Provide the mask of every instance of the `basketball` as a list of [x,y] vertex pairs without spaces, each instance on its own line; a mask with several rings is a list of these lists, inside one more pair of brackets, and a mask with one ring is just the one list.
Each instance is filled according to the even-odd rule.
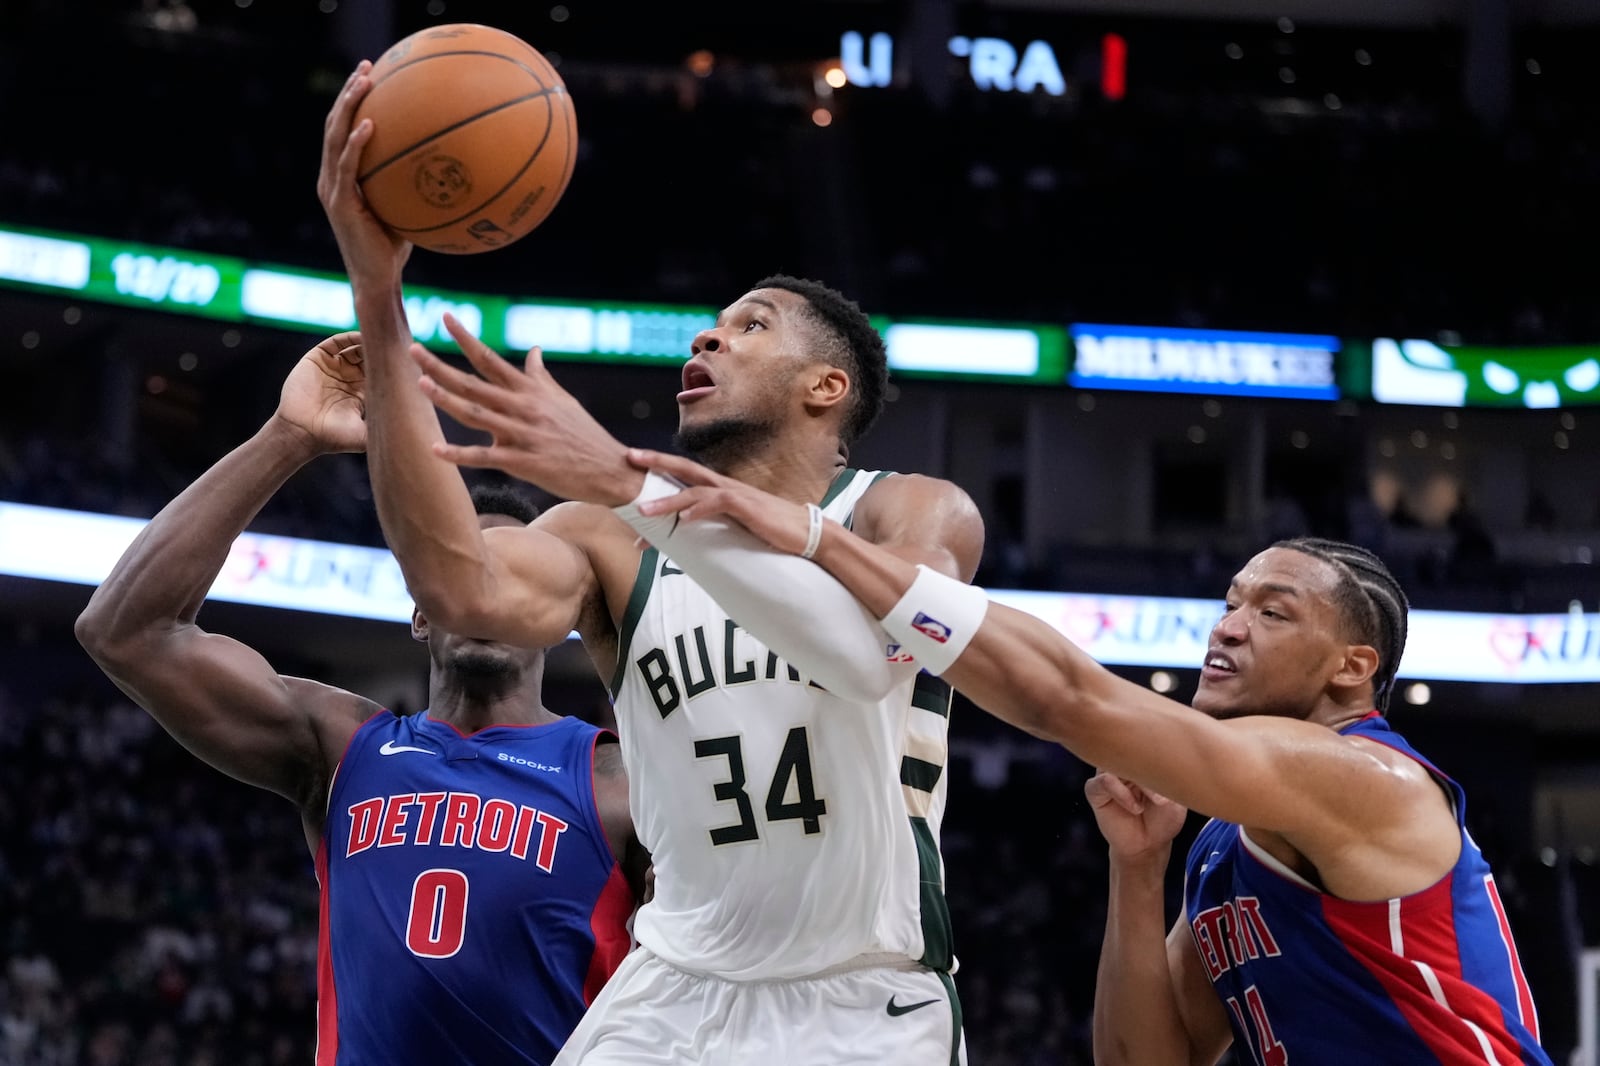
[[358,182],[369,207],[386,226],[420,247],[441,253],[472,254],[504,247],[529,233],[549,216],[569,183],[576,157],[577,132],[574,108],[561,78],[541,53],[511,33],[482,24],[448,24],[417,32],[393,45],[373,64],[372,87],[354,114],[354,124],[370,117],[375,127],[359,161]]

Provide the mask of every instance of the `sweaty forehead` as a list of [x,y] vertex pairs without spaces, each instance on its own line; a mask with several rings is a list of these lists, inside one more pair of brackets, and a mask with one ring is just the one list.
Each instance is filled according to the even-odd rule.
[[1277,588],[1293,590],[1301,596],[1324,595],[1331,593],[1337,585],[1339,575],[1330,563],[1306,553],[1286,548],[1270,548],[1256,555],[1234,577],[1232,587],[1244,590],[1259,588]]

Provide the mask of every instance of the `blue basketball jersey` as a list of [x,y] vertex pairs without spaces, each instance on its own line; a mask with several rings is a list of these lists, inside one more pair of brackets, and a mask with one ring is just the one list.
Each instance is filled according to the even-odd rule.
[[546,1064],[554,1057],[594,996],[628,950],[632,897],[604,833],[593,796],[592,757],[601,730],[572,717],[536,726],[493,726],[467,736],[424,713],[406,718],[383,711],[358,728],[335,775],[316,871],[322,888],[317,1066],[417,1063]]
[[1347,1066],[1351,1064],[1550,1064],[1540,1046],[1534,1005],[1490,869],[1465,828],[1465,800],[1462,788],[1421,757],[1376,712],[1342,731],[1388,745],[1423,764],[1449,790],[1461,832],[1461,854],[1453,870],[1434,885],[1413,895],[1375,902],[1351,902],[1323,893],[1260,848],[1236,825],[1213,819],[1202,829],[1188,855],[1185,888],[1186,917],[1203,966],[1228,1009],[1238,1056],[1264,1066]]

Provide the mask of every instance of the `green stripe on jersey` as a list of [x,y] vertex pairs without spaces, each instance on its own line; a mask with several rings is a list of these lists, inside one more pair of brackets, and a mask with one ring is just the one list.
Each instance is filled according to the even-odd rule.
[[900,771],[900,777],[902,784],[930,794],[935,788],[942,773],[942,766],[910,756],[903,756]]
[[825,509],[852,483],[855,476],[859,471],[853,468],[846,467],[838,472],[826,491],[824,496],[820,502],[819,507]]
[[921,670],[915,679],[911,701],[911,706],[948,718],[952,701],[953,690],[950,685],[941,678]]
[[620,630],[617,648],[617,661],[610,688],[613,700],[617,697],[625,675],[631,642],[654,582],[659,554],[656,548],[650,547],[642,552],[639,566]]
[[924,953],[919,963],[941,973],[947,973],[953,962],[951,921],[943,889],[940,853],[926,818],[911,816],[910,821],[918,853],[920,880],[920,921],[924,942]]
[[947,972],[939,972],[938,976],[945,988],[950,1002],[953,1025],[950,1066],[965,1066],[961,1057],[963,1016],[960,1000],[952,977]]

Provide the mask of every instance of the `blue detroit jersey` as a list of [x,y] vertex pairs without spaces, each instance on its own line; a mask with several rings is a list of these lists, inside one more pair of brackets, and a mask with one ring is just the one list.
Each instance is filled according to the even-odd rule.
[[317,867],[322,889],[317,1066],[384,1064],[545,1064],[551,1060],[628,948],[632,898],[606,838],[593,798],[592,761],[600,730],[573,717],[535,726],[494,726],[467,736],[424,713],[403,718],[382,711],[357,730],[336,772]]
[[1387,745],[1423,763],[1449,790],[1461,830],[1462,852],[1453,870],[1432,887],[1399,899],[1355,903],[1322,893],[1256,846],[1236,825],[1212,819],[1201,831],[1187,856],[1185,914],[1204,969],[1228,1010],[1238,1056],[1263,1066],[1377,1064],[1550,1064],[1539,1045],[1537,1019],[1503,907],[1488,866],[1465,828],[1465,799],[1461,788],[1420,756],[1375,713],[1342,731]]

